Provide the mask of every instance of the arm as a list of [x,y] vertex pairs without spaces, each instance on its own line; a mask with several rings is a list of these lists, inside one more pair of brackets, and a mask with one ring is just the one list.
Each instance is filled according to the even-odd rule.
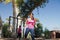
[[35,22],[40,21],[36,18],[34,18]]

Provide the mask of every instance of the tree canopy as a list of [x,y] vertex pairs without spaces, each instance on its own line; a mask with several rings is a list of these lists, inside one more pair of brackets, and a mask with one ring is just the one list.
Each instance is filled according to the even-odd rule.
[[1,3],[3,1],[1,0],[0,0]]
[[[27,17],[28,13],[31,12],[36,8],[39,7],[41,8],[41,7],[44,7],[46,5],[46,3],[48,3],[48,0],[16,0],[17,3],[17,5],[19,7],[19,10],[22,12],[19,14],[20,16],[22,15],[23,17]],[[22,14],[21,13],[22,13]],[[21,14],[21,15],[20,14]]]
[[[20,14],[19,12],[18,16],[23,17],[27,17],[28,13],[31,12],[36,8],[41,7],[39,8],[45,7],[45,6],[48,2],[48,0],[16,0],[16,2],[17,5],[20,11]],[[5,0],[0,0],[0,2],[7,1]],[[10,0],[8,0],[8,1],[9,1]],[[14,0],[14,1],[15,1],[15,0]]]
[[35,37],[42,37],[43,29],[43,27],[41,23],[37,23],[37,29],[35,26]]

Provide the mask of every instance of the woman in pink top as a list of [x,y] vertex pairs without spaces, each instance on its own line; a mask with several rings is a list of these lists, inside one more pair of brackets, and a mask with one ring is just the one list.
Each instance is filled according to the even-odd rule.
[[26,23],[26,28],[25,37],[25,39],[30,31],[32,39],[33,40],[34,40],[34,29],[35,21],[32,13],[30,13],[29,16],[29,18],[27,18]]

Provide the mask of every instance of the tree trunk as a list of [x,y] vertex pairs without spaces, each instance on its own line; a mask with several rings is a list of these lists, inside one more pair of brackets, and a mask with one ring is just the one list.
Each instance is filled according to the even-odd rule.
[[21,22],[20,15],[18,18],[17,15],[19,14],[19,10],[17,6],[16,0],[12,0],[13,12],[13,17],[17,17],[18,19],[18,20],[15,18],[13,18],[13,31],[12,29],[13,33],[16,33],[16,29],[19,28],[20,24],[21,26]]
[[[15,0],[12,0],[12,4],[13,10],[13,17],[16,17],[15,5]],[[15,30],[16,25],[15,27],[16,24],[16,20],[17,19],[13,18],[13,33],[16,33]]]

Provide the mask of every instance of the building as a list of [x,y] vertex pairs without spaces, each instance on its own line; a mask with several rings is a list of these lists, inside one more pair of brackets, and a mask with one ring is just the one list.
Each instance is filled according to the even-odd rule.
[[0,15],[0,30],[2,26],[2,20]]
[[2,20],[0,15],[0,39],[2,36]]
[[51,33],[51,38],[60,38],[60,30],[52,30]]

